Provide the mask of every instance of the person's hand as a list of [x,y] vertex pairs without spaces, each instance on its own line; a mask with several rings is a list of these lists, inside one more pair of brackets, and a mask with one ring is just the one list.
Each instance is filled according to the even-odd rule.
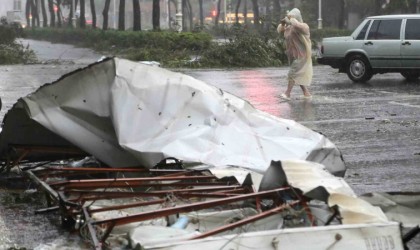
[[280,24],[284,26],[286,24],[286,20],[284,19],[283,18],[280,22]]

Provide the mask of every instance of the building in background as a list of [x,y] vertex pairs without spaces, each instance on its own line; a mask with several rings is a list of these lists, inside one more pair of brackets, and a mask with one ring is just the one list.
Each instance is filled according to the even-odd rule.
[[23,25],[25,24],[25,10],[26,0],[1,0],[0,7],[0,17],[4,17],[6,18],[8,23],[12,23],[14,22],[19,23]]

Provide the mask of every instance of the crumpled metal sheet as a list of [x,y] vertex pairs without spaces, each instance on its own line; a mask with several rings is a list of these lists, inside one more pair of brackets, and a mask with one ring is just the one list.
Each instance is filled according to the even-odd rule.
[[[19,104],[14,107],[25,111],[26,119],[34,121],[71,144],[94,156],[99,160],[113,167],[134,166],[152,167],[166,157],[175,157],[185,162],[200,163],[217,167],[232,165],[262,173],[269,167],[271,161],[286,160],[312,160],[322,164],[333,174],[344,175],[345,167],[340,152],[327,138],[293,121],[276,117],[256,109],[246,101],[215,87],[186,75],[151,66],[116,58],[111,58],[65,76],[52,84],[45,85],[32,94],[19,100]],[[18,141],[24,143],[26,138],[32,137],[31,144],[45,145],[48,136],[36,137],[37,132],[25,127],[25,136]],[[7,131],[9,141],[14,141],[13,134],[20,133],[18,123]],[[0,141],[0,151],[4,152],[8,141]]]
[[384,193],[371,193],[360,196],[360,198],[368,202],[374,206],[380,207],[385,214],[389,220],[396,221],[402,223],[406,227],[415,227],[420,225],[420,193],[416,192],[402,192],[388,193],[382,192]]

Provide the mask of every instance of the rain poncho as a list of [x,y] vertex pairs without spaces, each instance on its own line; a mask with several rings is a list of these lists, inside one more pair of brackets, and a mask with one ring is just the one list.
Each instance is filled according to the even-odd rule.
[[284,27],[281,23],[276,30],[280,33],[283,27],[284,28],[284,32],[286,48],[286,52],[291,66],[288,75],[288,80],[295,84],[308,86],[311,84],[313,71],[312,67],[311,44],[309,26],[303,22],[300,11],[296,8],[287,13],[290,18],[285,18],[286,23]]

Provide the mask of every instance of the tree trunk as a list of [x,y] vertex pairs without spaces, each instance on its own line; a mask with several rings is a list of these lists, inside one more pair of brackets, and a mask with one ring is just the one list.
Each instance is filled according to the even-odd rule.
[[255,29],[259,31],[260,29],[260,24],[259,9],[258,0],[252,0],[254,16],[254,25]]
[[29,0],[30,2],[30,7],[32,19],[31,22],[32,27],[33,29],[36,25],[36,7],[34,1],[36,0]]
[[413,13],[413,14],[417,12],[417,4],[418,4],[417,0],[409,0],[408,5],[408,13]]
[[55,27],[55,14],[54,9],[53,0],[48,0],[48,6],[50,14],[50,19],[51,19],[50,23],[50,27]]
[[273,14],[271,6],[272,2],[271,0],[265,0],[265,18],[264,27],[266,32],[268,32],[271,26],[271,24],[273,20]]
[[61,3],[62,1],[60,0],[55,1],[57,2],[57,27],[62,27],[61,9]]
[[237,2],[235,10],[235,14],[236,24],[239,24],[239,11],[241,3],[241,0],[237,0]]
[[140,31],[141,29],[141,11],[140,4],[139,0],[133,0],[133,30],[136,31]]
[[273,18],[276,24],[278,24],[282,18],[281,8],[280,1],[281,0],[273,0]]
[[108,30],[108,20],[109,14],[108,16],[110,5],[111,0],[106,0],[105,3],[105,5],[102,13],[103,17],[103,30]]
[[27,27],[31,27],[31,0],[27,0],[25,8],[25,15],[27,23]]
[[382,1],[380,0],[375,0],[374,3],[374,15],[380,15],[381,11],[381,7]]
[[199,5],[200,25],[202,27],[204,27],[204,17],[203,4],[203,0],[199,0]]
[[84,29],[86,28],[86,24],[85,9],[85,0],[80,0],[80,13],[79,24],[80,28]]
[[160,30],[160,0],[153,0],[153,4],[152,17],[153,30],[157,31]]
[[217,11],[215,19],[215,25],[216,29],[218,27],[220,14],[221,8],[221,1],[223,0],[218,0],[217,7]]
[[118,29],[122,31],[126,30],[125,29],[125,0],[120,0],[119,11],[119,18]]
[[34,0],[34,10],[35,16],[34,16],[36,21],[37,27],[40,27],[41,26],[40,23],[39,6],[39,2],[38,0]]
[[344,29],[345,19],[346,21],[345,8],[345,0],[339,0],[338,5],[339,3],[338,16],[338,28],[340,29]]
[[182,15],[182,27],[184,31],[186,28],[186,17],[185,19],[186,15],[186,0],[182,0],[182,7],[181,5],[182,11],[181,9]]
[[74,8],[72,0],[70,3],[70,8],[68,17],[68,21],[67,25],[68,27],[72,27],[73,25],[73,18],[74,14],[73,12]]
[[90,0],[90,4],[92,17],[92,28],[95,29],[96,29],[97,25],[96,27],[97,20],[96,13],[95,1],[94,0]]
[[189,30],[192,31],[193,27],[193,17],[192,10],[193,12],[192,7],[190,1],[191,0],[186,0],[187,8],[188,12],[189,24]]
[[45,6],[45,2],[44,0],[40,0],[41,2],[41,7],[43,19],[43,27],[48,27],[48,19],[47,12]]
[[245,24],[248,24],[248,16],[247,18],[248,11],[247,2],[249,1],[245,0],[247,1],[244,1],[244,7],[243,11],[244,21]]

